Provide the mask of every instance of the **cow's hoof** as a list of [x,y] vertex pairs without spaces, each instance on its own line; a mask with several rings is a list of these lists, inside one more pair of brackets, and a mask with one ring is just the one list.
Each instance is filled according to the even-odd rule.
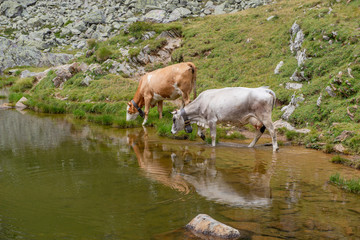
[[205,136],[202,132],[201,135],[202,136],[200,136],[202,140],[206,141],[205,140]]

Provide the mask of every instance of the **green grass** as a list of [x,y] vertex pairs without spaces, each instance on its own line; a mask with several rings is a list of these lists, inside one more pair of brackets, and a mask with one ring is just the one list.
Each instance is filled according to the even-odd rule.
[[27,90],[31,89],[33,87],[34,79],[33,77],[29,77],[21,79],[18,80],[11,86],[10,91],[15,92],[25,92]]
[[360,169],[360,159],[350,159],[344,158],[339,155],[338,155],[336,156],[335,156],[330,160],[332,163],[341,164],[357,169]]
[[337,173],[335,174],[330,176],[330,182],[336,185],[345,190],[353,193],[360,194],[360,178],[356,178],[347,180],[341,177],[339,173]]

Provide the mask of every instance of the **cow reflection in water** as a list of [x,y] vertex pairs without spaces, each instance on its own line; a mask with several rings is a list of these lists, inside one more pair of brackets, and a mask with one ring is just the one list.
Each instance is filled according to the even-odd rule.
[[[201,146],[190,147],[185,145],[167,144],[156,142],[149,144],[149,137],[145,130],[137,134],[128,134],[128,141],[135,153],[140,166],[144,171],[148,177],[165,185],[186,193],[191,189],[195,189],[196,192],[207,199],[234,206],[251,207],[265,207],[271,205],[271,191],[270,182],[274,169],[277,160],[273,158],[270,162],[262,160],[260,156],[257,156],[257,150],[245,149],[243,150],[254,155],[254,165],[250,171],[248,166],[241,166],[240,163],[234,167],[220,168],[216,166],[216,153],[217,151],[219,156],[224,149],[213,149]],[[223,161],[219,158],[217,161]],[[232,166],[236,165],[233,162]]]

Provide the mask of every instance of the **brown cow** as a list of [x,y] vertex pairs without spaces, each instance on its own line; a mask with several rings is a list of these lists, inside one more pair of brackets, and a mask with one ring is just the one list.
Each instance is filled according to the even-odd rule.
[[[194,90],[194,98],[196,98],[196,68],[194,64],[190,62],[176,64],[148,73],[141,78],[139,82],[138,88],[133,99],[128,103],[126,119],[127,121],[136,119],[139,114],[144,118],[143,125],[145,125],[147,121],[150,108],[158,104],[159,118],[162,118],[162,114],[163,100],[174,100],[182,96],[182,106],[187,105],[190,101],[190,93],[193,88]],[[144,112],[140,109],[145,105],[145,110]]]

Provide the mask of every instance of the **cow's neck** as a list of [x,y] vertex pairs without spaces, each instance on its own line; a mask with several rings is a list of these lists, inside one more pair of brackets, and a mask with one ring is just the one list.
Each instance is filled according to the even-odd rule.
[[190,103],[190,104],[184,107],[185,112],[188,118],[191,122],[195,122],[200,120],[201,116],[200,118],[199,112],[199,108],[194,105]]
[[135,103],[140,107],[138,108],[142,108],[145,104],[144,98],[142,94],[141,94],[139,90],[135,93],[133,100],[135,101]]

